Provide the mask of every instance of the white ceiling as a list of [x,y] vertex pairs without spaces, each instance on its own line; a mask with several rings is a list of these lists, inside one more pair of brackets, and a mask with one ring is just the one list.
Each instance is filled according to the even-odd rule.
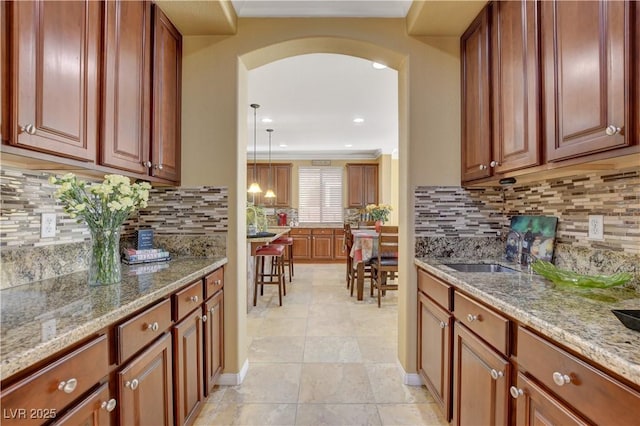
[[[249,71],[249,102],[261,105],[257,112],[258,117],[257,158],[265,160],[268,156],[268,128],[273,128],[272,159],[292,159],[313,158],[324,159],[347,158],[375,158],[382,153],[397,155],[398,137],[398,119],[397,72],[391,69],[375,70],[370,61],[359,58],[332,54],[311,54],[284,59]],[[232,0],[238,17],[363,17],[404,18],[411,6],[412,0]],[[247,106],[249,129],[248,151],[250,159],[253,155],[253,109]],[[260,120],[265,117],[273,119],[271,124],[263,124]],[[352,121],[357,117],[364,118],[364,122],[358,125]]]
[[[273,128],[272,139],[272,159],[323,158],[327,159],[346,158],[376,158],[381,153],[397,155],[398,142],[398,118],[397,71],[388,68],[379,70],[373,68],[371,61],[355,57],[335,54],[308,54],[288,58],[274,62],[250,71],[248,81],[249,104],[255,103],[260,105],[257,111],[257,159],[267,158],[268,148],[268,137],[267,128]],[[247,104],[247,111],[249,135],[247,146],[250,160],[253,155],[253,109]],[[364,122],[360,124],[354,123],[354,118],[363,118]],[[272,118],[272,123],[262,123],[262,118]]]

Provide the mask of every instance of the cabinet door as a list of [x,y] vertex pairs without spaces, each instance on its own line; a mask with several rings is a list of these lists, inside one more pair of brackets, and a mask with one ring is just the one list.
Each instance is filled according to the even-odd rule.
[[418,371],[424,383],[441,409],[443,414],[448,421],[451,419],[451,374],[452,352],[451,325],[453,321],[453,316],[443,309],[439,307],[422,293],[418,291]]
[[205,303],[205,314],[207,318],[205,325],[205,368],[206,380],[205,393],[208,395],[215,385],[217,379],[223,370],[224,364],[224,296],[223,291],[219,291]]
[[175,373],[174,381],[175,385],[174,394],[174,399],[176,410],[176,425],[180,426],[191,422],[195,419],[195,415],[198,411],[203,400],[204,361],[203,356],[203,319],[201,309],[197,309],[173,328]]
[[345,248],[345,244],[344,235],[334,235],[333,240],[333,251],[334,259],[346,259],[348,255]]
[[10,79],[10,144],[34,150],[91,162],[95,162],[98,127],[99,77],[101,28],[100,3],[88,0],[63,2],[41,1],[19,1],[6,3],[9,32],[9,49],[11,61],[7,74]]
[[525,376],[520,372],[518,372],[517,379],[517,385],[510,389],[512,396],[517,398],[516,407],[516,425],[521,426],[544,425],[585,425],[590,424],[583,420],[568,407]]
[[151,4],[147,2],[118,1],[104,2],[105,29],[104,52],[104,85],[101,153],[100,164],[137,173],[148,173],[148,163],[150,159],[149,143],[150,123],[150,64],[151,42],[150,38],[151,20]]
[[[333,235],[312,235],[312,259],[331,260],[333,257]],[[294,258],[295,260],[295,253]]]
[[486,425],[508,425],[509,388],[510,364],[506,360],[462,325],[456,322],[454,328],[454,366],[453,425],[467,425],[471,424]]
[[538,4],[532,1],[509,1],[493,3],[492,36],[492,91],[493,101],[492,105],[493,125],[493,156],[489,166],[499,173],[540,164],[539,104],[538,31]]
[[364,181],[363,185],[364,195],[364,206],[371,204],[378,204],[378,169],[377,165],[368,165],[364,167],[363,173]]
[[311,235],[292,235],[293,241],[293,256],[295,260],[306,260],[311,258]]
[[167,333],[131,362],[117,374],[117,378],[119,410],[119,425],[142,425],[173,426],[173,392],[171,339],[169,334]]
[[153,32],[153,83],[151,119],[152,123],[151,143],[152,171],[153,176],[176,182],[180,181],[181,119],[181,80],[182,36],[161,10],[160,8],[154,5],[153,10],[154,19]]
[[105,383],[66,413],[64,416],[56,420],[53,424],[58,425],[65,425],[74,426],[78,425],[87,426],[98,426],[115,424],[112,420],[112,413],[115,409],[117,404],[115,398],[110,398],[108,383]]
[[485,7],[461,38],[461,59],[462,121],[461,149],[462,157],[462,181],[468,181],[488,177],[492,174],[489,166],[491,159],[491,124],[489,82],[490,78],[489,50],[490,38],[488,8]]
[[276,196],[274,206],[279,207],[291,207],[291,164],[280,164],[273,166],[272,175],[274,179],[274,189]]
[[360,165],[347,165],[348,196],[348,207],[352,208],[355,207],[361,207],[365,206],[364,193],[364,168]]
[[559,160],[628,145],[631,139],[627,137],[628,96],[630,61],[635,60],[629,56],[630,18],[631,2],[601,0],[588,2],[574,1],[541,1],[541,24],[544,114],[547,161]]

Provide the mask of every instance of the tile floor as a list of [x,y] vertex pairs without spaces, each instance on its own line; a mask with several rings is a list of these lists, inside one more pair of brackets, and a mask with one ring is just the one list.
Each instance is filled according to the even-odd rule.
[[345,285],[344,264],[318,265],[296,264],[293,283],[288,284],[282,307],[278,306],[277,286],[266,286],[264,296],[259,296],[257,306],[248,313],[248,345],[249,371],[242,385],[219,387],[209,399],[195,422],[196,426],[221,425],[447,425],[426,389],[403,385],[397,357],[397,291],[388,291],[379,310],[376,298],[369,298],[368,280],[365,284],[365,301],[359,302],[349,296]]

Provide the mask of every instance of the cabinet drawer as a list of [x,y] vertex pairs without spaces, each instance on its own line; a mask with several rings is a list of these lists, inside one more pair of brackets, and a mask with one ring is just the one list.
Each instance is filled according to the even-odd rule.
[[219,268],[210,274],[205,277],[205,300],[212,296],[219,291],[223,289],[224,279],[224,268]]
[[317,229],[313,229],[312,232],[313,235],[333,235],[333,230],[329,228],[319,228]]
[[93,392],[86,398],[76,405],[62,417],[54,422],[54,425],[95,425],[106,426],[111,424],[111,412],[116,408],[116,399],[109,396],[109,390],[108,383],[104,383],[97,390]]
[[107,335],[102,335],[55,361],[50,365],[34,373],[14,385],[2,390],[1,404],[3,412],[2,425],[31,425],[40,424],[55,417],[62,409],[98,383],[103,378],[108,374],[108,350]]
[[[632,425],[637,424],[640,417],[640,393],[606,375],[601,371],[524,328],[519,327],[517,333],[517,359],[519,368],[547,387],[594,423],[599,424],[607,424]],[[565,381],[568,376],[569,382]]]
[[289,233],[291,235],[310,235],[311,233],[311,229],[307,228],[292,228]]
[[444,282],[431,275],[422,269],[418,269],[418,289],[423,292],[442,307],[449,311],[452,311],[451,301],[452,299],[452,286]]
[[344,229],[340,228],[341,229],[334,229],[333,232],[335,236],[343,236],[345,234]]
[[454,296],[454,311],[456,319],[470,329],[504,355],[508,354],[508,343],[509,321],[504,317],[475,301],[455,291]]
[[127,321],[116,327],[118,363],[123,362],[166,331],[171,326],[171,303],[169,298],[135,316]]
[[203,293],[203,289],[202,280],[195,282],[178,292],[173,296],[175,309],[175,321],[178,322],[202,303]]

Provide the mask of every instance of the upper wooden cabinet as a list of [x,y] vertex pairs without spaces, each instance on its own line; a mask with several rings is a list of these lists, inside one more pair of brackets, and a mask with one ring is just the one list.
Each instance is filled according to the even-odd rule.
[[153,6],[153,65],[152,72],[153,79],[151,127],[151,175],[174,182],[180,181],[181,122],[181,100],[182,36],[158,6]]
[[94,163],[96,155],[98,119],[101,24],[100,3],[88,0],[73,2],[22,1],[6,2],[8,37],[8,61],[9,95],[3,106],[9,114],[9,128],[8,143],[15,146]]
[[149,141],[151,72],[150,67],[151,41],[151,6],[149,2],[111,1],[104,3],[105,34],[103,58],[104,62],[104,88],[101,153],[100,164],[137,173],[147,173],[148,169],[146,165],[150,160]]
[[492,6],[491,34],[492,88],[492,117],[493,123],[492,136],[493,140],[491,160],[488,165],[496,173],[500,173],[540,164],[541,159],[540,138],[539,87],[538,4],[532,1],[497,1]]
[[576,1],[541,1],[541,24],[543,88],[546,156],[548,161],[555,161],[629,145],[632,141],[629,136],[631,99],[629,95],[631,88],[630,80],[631,62],[639,60],[630,55],[631,32],[636,24],[632,15],[632,2],[606,1],[581,2]]
[[491,119],[489,86],[490,82],[490,62],[489,52],[490,44],[489,7],[487,5],[461,37],[461,77],[462,111],[461,136],[462,142],[462,181],[468,181],[488,177],[492,174],[489,165],[491,161]]
[[[263,192],[255,195],[255,204],[270,207],[291,207],[291,173],[292,163],[271,164],[271,172],[269,164],[261,163],[256,165],[256,170],[257,180]],[[247,164],[247,182],[250,183],[254,179],[253,175],[254,169],[252,164]],[[276,195],[276,198],[264,198],[264,195],[270,186]],[[269,178],[269,173],[271,173],[271,180]],[[251,201],[251,194],[249,200]]]
[[359,208],[364,207],[369,204],[378,204],[378,164],[347,164],[347,174],[348,190],[347,199],[349,208]]

